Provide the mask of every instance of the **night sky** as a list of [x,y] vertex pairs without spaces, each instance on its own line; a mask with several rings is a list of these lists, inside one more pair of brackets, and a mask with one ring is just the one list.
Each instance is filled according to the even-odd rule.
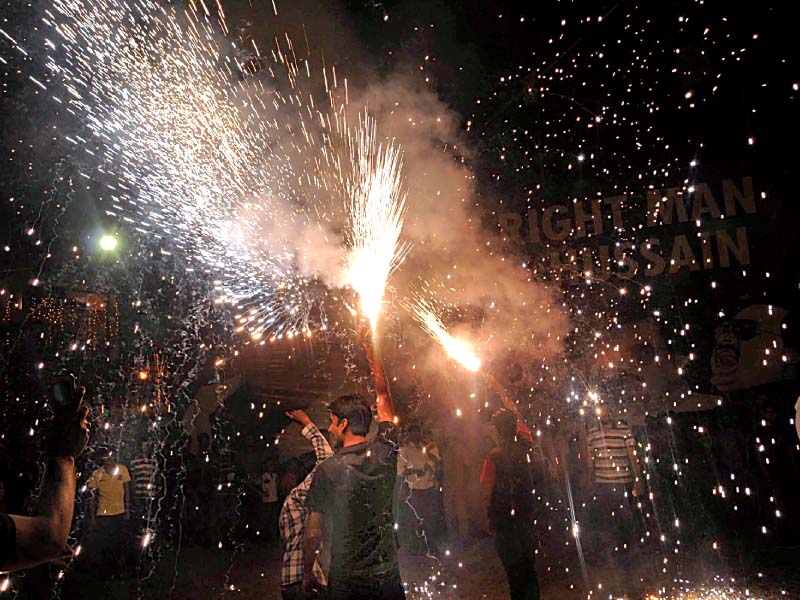
[[[55,363],[79,364],[99,391],[109,378],[107,399],[131,394],[131,374],[152,368],[154,353],[163,348],[177,405],[222,372],[234,352],[272,342],[338,344],[350,333],[345,326],[356,286],[328,270],[354,244],[346,209],[334,203],[350,181],[339,170],[359,110],[375,116],[378,142],[406,153],[402,174],[384,195],[408,189],[407,261],[390,274],[387,327],[400,371],[439,371],[450,386],[464,372],[402,312],[416,299],[435,300],[443,328],[471,339],[501,376],[525,363],[529,384],[516,400],[539,423],[585,411],[587,393],[636,389],[619,403],[641,417],[656,395],[660,407],[691,394],[751,402],[755,391],[716,389],[711,367],[719,330],[748,305],[780,306],[789,313],[780,325],[787,354],[765,358],[791,364],[773,390],[787,408],[796,394],[800,344],[799,301],[797,170],[798,150],[796,22],[787,3],[673,2],[335,2],[280,2],[233,0],[193,13],[188,2],[135,2],[150,9],[106,28],[95,44],[66,34],[56,43],[52,1],[0,0],[0,316],[4,316],[2,348],[11,366],[0,370],[13,395],[44,378]],[[75,289],[106,294],[120,305],[112,326],[122,339],[108,359],[98,341],[60,339],[45,317],[23,313],[32,305]],[[43,408],[28,409],[17,396],[3,408],[21,430],[32,431]],[[669,224],[669,200],[685,206],[687,218]],[[98,249],[104,233],[120,241],[117,254]],[[245,419],[258,408],[246,401],[239,407]],[[445,408],[461,419],[463,403]],[[25,309],[16,309],[10,298],[25,299]],[[267,425],[270,437],[286,423]],[[347,376],[359,370],[348,357]],[[171,41],[173,23],[183,36]],[[92,31],[90,18],[78,32]]]

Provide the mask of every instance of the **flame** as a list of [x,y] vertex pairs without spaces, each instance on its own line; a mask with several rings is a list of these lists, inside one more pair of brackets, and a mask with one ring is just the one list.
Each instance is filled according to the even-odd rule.
[[411,308],[413,314],[425,331],[440,343],[447,353],[449,357],[456,361],[470,371],[477,372],[481,366],[481,361],[470,343],[464,340],[453,337],[446,329],[439,316],[428,302],[419,299]]

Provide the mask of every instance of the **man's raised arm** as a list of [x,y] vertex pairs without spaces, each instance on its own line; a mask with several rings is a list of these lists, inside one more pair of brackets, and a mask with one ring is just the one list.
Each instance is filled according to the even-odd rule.
[[308,415],[301,409],[285,412],[287,417],[300,424],[302,428],[301,433],[304,437],[310,441],[314,450],[316,459],[315,466],[334,454],[334,452],[325,437],[314,424]]
[[376,355],[373,343],[369,334],[369,330],[362,327],[359,330],[359,335],[362,344],[366,352],[367,357],[373,376],[375,382],[377,398],[377,409],[379,422],[396,422],[393,400],[390,392],[388,378],[380,360]]
[[57,415],[52,426],[48,462],[37,514],[32,517],[9,515],[16,531],[14,548],[5,564],[0,567],[0,571],[12,571],[30,567],[59,558],[68,552],[67,542],[72,520],[76,485],[75,458],[83,452],[88,442],[87,409],[81,402],[75,411]]

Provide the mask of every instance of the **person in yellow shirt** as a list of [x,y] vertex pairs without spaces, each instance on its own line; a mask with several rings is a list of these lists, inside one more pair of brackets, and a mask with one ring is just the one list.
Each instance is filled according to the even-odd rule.
[[116,564],[119,568],[126,553],[120,550],[123,543],[125,523],[129,518],[130,495],[129,484],[131,477],[126,466],[117,464],[113,452],[109,452],[104,461],[103,466],[93,472],[88,482],[88,486],[93,492],[90,502],[90,524],[94,531],[93,540],[93,552],[102,565]]

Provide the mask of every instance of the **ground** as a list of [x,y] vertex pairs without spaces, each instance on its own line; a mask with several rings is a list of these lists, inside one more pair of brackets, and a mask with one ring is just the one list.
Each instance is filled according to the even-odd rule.
[[[676,568],[667,564],[667,574],[662,573],[663,558],[654,553],[636,553],[623,570],[587,565],[587,587],[575,552],[565,552],[562,561],[541,557],[537,568],[544,600],[586,599],[591,588],[591,598],[677,598],[699,600],[731,600],[738,598],[773,600],[800,597],[797,569],[798,548],[780,549],[783,565],[777,562],[772,570],[758,569],[751,564],[745,564],[741,557],[725,557],[724,564],[739,564],[738,569],[727,569],[724,573],[712,565],[721,557],[691,557],[676,576]],[[62,598],[152,598],[178,600],[203,600],[222,597],[265,600],[280,600],[279,581],[280,562],[277,550],[251,546],[233,556],[229,552],[192,547],[164,550],[152,572],[142,572],[139,576],[98,582],[94,573],[86,570],[68,577],[62,592]],[[505,578],[489,537],[475,542],[458,556],[445,557],[442,562],[422,556],[412,556],[401,552],[401,568],[409,599],[436,598],[455,600],[509,600]],[[576,555],[575,561],[569,560],[572,553]]]

